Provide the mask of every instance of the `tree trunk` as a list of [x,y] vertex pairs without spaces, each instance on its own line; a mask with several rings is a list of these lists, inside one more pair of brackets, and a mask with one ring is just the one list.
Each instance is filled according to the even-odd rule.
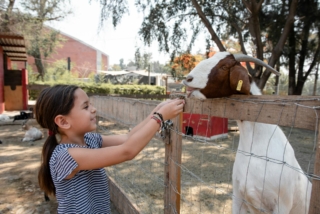
[[42,63],[41,56],[41,54],[39,48],[37,47],[35,52],[31,55],[33,56],[35,60],[35,64],[37,68],[39,74],[38,77],[39,79],[40,77],[43,82],[44,80],[44,67]]
[[196,0],[192,0],[192,3],[196,9],[199,16],[206,27],[211,36],[211,38],[217,45],[220,51],[226,51],[226,50],[223,45],[221,41],[213,29],[212,26],[209,21],[206,17],[197,1]]
[[[249,31],[252,38],[252,43],[256,46],[255,50],[256,52],[254,57],[259,58],[257,59],[263,60],[263,45],[261,39],[261,31],[260,27],[259,14],[261,9],[261,5],[263,1],[259,0],[261,1],[242,1],[251,15],[250,14],[249,23]],[[255,72],[253,76],[258,79],[260,79],[261,73],[262,75],[263,67],[262,66],[256,65],[254,71],[255,69]]]
[[[272,67],[274,67],[274,66],[279,59],[283,51],[283,48],[287,40],[287,39],[291,34],[289,36],[289,33],[292,29],[294,21],[294,17],[296,13],[296,9],[298,4],[298,0],[292,0],[290,4],[290,8],[288,16],[280,38],[273,50],[272,53],[271,57],[268,64]],[[266,86],[265,85],[271,74],[270,70],[266,70],[262,75],[262,76],[259,82],[259,88],[262,89]]]
[[319,63],[318,64],[318,68],[316,70],[315,79],[313,91],[313,96],[316,96],[317,92],[317,85],[318,77]]
[[[303,87],[307,78],[310,74],[312,70],[312,65],[314,65],[315,64],[311,64],[309,69],[305,71],[306,58],[308,53],[308,47],[310,31],[313,20],[311,19],[315,18],[313,16],[307,17],[307,15],[304,19],[304,24],[302,29],[301,38],[301,45],[300,43],[301,48],[299,54],[299,60],[297,64],[298,66],[298,71],[294,73],[297,73],[297,80],[296,84],[293,88],[293,95],[301,95],[303,90]],[[313,3],[311,2],[307,1],[304,6],[305,7],[303,11],[312,11],[314,5],[309,3]],[[294,68],[290,68],[289,73],[289,85],[290,83],[290,73],[291,69],[293,70]],[[294,59],[296,55],[295,53],[293,57],[292,55],[292,60],[296,60]],[[293,67],[296,65],[291,65],[291,67]],[[295,32],[292,34],[295,35]],[[293,75],[292,73],[291,76]]]
[[306,80],[306,78],[302,78],[304,79],[298,79],[298,81],[295,88],[293,96],[294,95],[301,95],[303,90],[304,85]]
[[289,80],[288,91],[288,95],[293,95],[295,90],[295,80],[296,82],[295,75],[295,54],[296,56],[295,49],[295,45],[296,47],[295,40],[295,34],[294,27],[292,26],[289,38]]
[[4,19],[1,24],[1,31],[6,32],[10,32],[10,27],[9,29],[10,24],[10,20],[12,12],[14,6],[15,0],[9,0],[9,2],[6,12],[5,11]]
[[[279,84],[280,80],[279,82],[280,77],[277,75],[275,75],[275,83],[274,88],[275,86],[275,92],[274,93],[275,95],[279,95]],[[280,62],[278,61],[276,65],[276,70],[280,71]]]

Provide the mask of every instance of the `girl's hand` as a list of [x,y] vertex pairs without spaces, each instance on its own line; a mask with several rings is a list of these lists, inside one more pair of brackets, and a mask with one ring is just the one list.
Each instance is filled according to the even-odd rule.
[[175,117],[180,113],[183,112],[183,108],[185,103],[185,100],[181,99],[175,99],[168,102],[166,102],[161,105],[159,110],[156,112],[158,112],[163,115],[163,120],[167,120],[171,119]]
[[161,107],[175,100],[170,99],[165,101],[164,101],[157,105],[155,108],[152,113],[153,115],[153,112],[157,112]]

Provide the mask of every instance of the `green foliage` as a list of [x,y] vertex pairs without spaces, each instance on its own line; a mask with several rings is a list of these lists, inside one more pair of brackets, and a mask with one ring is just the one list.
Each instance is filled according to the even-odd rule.
[[166,67],[158,62],[160,61],[156,61],[151,63],[151,68],[152,72],[157,73],[166,73],[164,67]]
[[123,70],[127,67],[126,66],[124,63],[124,59],[122,57],[119,62],[119,65],[122,71]]
[[[132,85],[114,85],[109,82],[104,84],[105,78],[105,74],[97,74],[91,73],[86,80],[86,82],[81,81],[75,74],[71,73],[67,70],[66,64],[64,60],[61,60],[49,65],[48,64],[47,72],[45,76],[44,81],[37,81],[36,76],[38,75],[33,72],[31,67],[28,67],[29,80],[30,84],[44,85],[48,85],[52,86],[54,85],[61,84],[65,85],[70,84],[76,85],[83,89],[86,93],[91,94],[116,95],[115,94],[123,95],[142,94],[165,94],[165,87],[156,86],[148,85],[140,85],[136,84]],[[39,91],[29,90],[29,99],[33,100],[37,98]]]
[[[285,72],[280,72],[281,74],[280,78],[279,76],[278,91],[278,95],[288,95],[288,88],[289,78],[288,74],[284,73]],[[263,94],[267,95],[271,95],[275,93],[276,91],[276,77],[274,76],[273,78],[269,78],[267,82],[266,86],[263,91]]]
[[141,54],[140,52],[140,48],[136,48],[135,54],[134,57],[134,66],[135,66],[137,70],[142,70],[147,69],[150,65],[152,68],[152,63],[151,61],[152,57],[152,53],[143,52],[145,53]]
[[[37,83],[37,84],[44,85],[48,85],[52,86],[58,84],[73,84],[78,86],[85,91],[89,95],[93,94],[108,95],[125,95],[142,94],[161,95],[165,94],[165,87],[148,85],[114,85],[106,83],[97,84],[93,82],[86,83],[84,82],[76,81],[75,79],[72,81],[64,80],[56,81],[58,82],[53,81]],[[40,91],[29,90],[29,99],[32,100],[36,99],[39,92]]]
[[105,74],[101,73],[98,73],[98,74],[94,76],[94,81],[92,82],[96,82],[97,85],[99,85],[103,83],[104,81],[105,83]]
[[140,48],[137,48],[135,52],[135,64],[137,68],[137,70],[141,69],[143,67],[142,62],[140,50]]
[[76,81],[77,75],[70,72],[67,68],[67,66],[64,60],[60,60],[47,67],[47,71],[44,79],[46,83],[47,82],[53,82],[62,83],[66,81],[72,82]]
[[30,72],[28,69],[28,84],[34,84],[37,80],[37,76],[38,74],[34,72]]
[[[200,35],[205,35],[208,48],[214,45],[221,51],[241,52],[269,62],[270,67],[274,67],[280,62],[281,66],[288,66],[290,71],[289,94],[300,94],[305,81],[314,70],[320,56],[320,13],[319,0],[291,1],[258,1],[250,0],[242,1],[228,0],[200,1],[194,0],[190,1],[186,0],[139,0],[134,4],[142,13],[144,17],[140,27],[139,34],[144,43],[149,46],[154,42],[158,43],[159,51],[169,53],[173,56],[172,61],[177,53],[190,52]],[[101,13],[102,21],[106,20],[109,16],[113,18],[115,28],[128,11],[128,1],[100,0],[102,8]],[[271,74],[269,70],[264,70],[259,66],[254,67],[248,66],[248,71],[257,83],[259,88],[264,88]],[[136,56],[142,57],[136,51]]]
[[313,96],[313,95],[318,96],[320,95],[320,81],[318,80],[317,79],[316,88],[315,87],[315,77],[313,74],[311,77],[310,75],[308,79],[305,83],[303,90],[302,95]]
[[[0,14],[0,15],[3,20],[3,11],[9,11],[7,19],[11,21],[6,23],[9,25],[9,29],[2,29],[2,31],[18,33],[24,35],[27,53],[35,58],[35,63],[38,73],[37,78],[43,78],[45,73],[45,69],[42,62],[43,58],[47,58],[50,54],[54,53],[55,48],[63,41],[58,32],[47,27],[44,28],[44,21],[59,21],[71,13],[71,7],[69,0],[37,1],[32,0],[16,1],[10,1],[3,3]],[[7,28],[1,24],[0,28]],[[5,20],[1,21],[6,24]],[[14,12],[11,10],[14,8]]]
[[116,64],[115,63],[112,67],[113,72],[114,71],[118,71],[122,70],[120,65]]

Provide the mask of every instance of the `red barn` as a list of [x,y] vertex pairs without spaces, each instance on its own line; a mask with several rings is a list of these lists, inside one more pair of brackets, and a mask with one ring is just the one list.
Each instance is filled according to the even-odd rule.
[[211,116],[203,114],[202,114],[183,113],[183,122],[182,126],[183,130],[182,130],[184,134],[192,136],[202,137],[211,140],[223,137],[226,137],[228,133],[228,120],[227,118],[223,118]]
[[[66,64],[70,67],[71,72],[77,73],[79,78],[86,78],[92,72],[96,73],[101,70],[107,70],[109,66],[109,57],[107,54],[80,40],[64,33],[60,31],[60,35],[65,41],[61,45],[61,47],[57,47],[54,53],[47,58],[43,59],[43,63],[50,64],[55,62],[59,60],[64,60]],[[28,64],[32,66],[33,71],[37,71],[34,58],[32,56],[28,56]],[[51,30],[48,26],[47,28]]]

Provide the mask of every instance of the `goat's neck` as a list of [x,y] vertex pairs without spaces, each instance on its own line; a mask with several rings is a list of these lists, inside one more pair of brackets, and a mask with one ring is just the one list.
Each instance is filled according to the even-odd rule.
[[253,95],[262,95],[261,91],[254,81],[251,82],[250,93]]
[[[280,128],[276,125],[262,123],[246,121],[236,120],[239,129],[240,135],[240,137],[238,149],[248,152],[251,152],[255,151],[259,153],[261,152],[259,151],[266,151],[270,141],[270,139],[276,139],[280,138],[284,139],[286,137],[282,134],[278,133],[279,131],[282,132]],[[283,142],[279,142],[279,145],[277,145],[278,149],[284,148]],[[285,142],[287,141],[285,140],[281,140]]]
[[[276,125],[275,125],[253,122],[237,120],[237,124],[239,129],[240,134],[240,138],[239,145],[238,149],[243,150],[248,152],[252,152],[256,149],[259,154],[259,151],[262,151],[267,149],[270,139],[276,136],[277,135],[279,136],[275,138],[284,138],[286,137],[282,134],[277,132],[282,132],[280,128]],[[255,83],[256,82],[252,82],[250,91],[252,95],[262,95],[261,91]],[[279,149],[283,148],[283,144],[281,146],[279,142]]]

